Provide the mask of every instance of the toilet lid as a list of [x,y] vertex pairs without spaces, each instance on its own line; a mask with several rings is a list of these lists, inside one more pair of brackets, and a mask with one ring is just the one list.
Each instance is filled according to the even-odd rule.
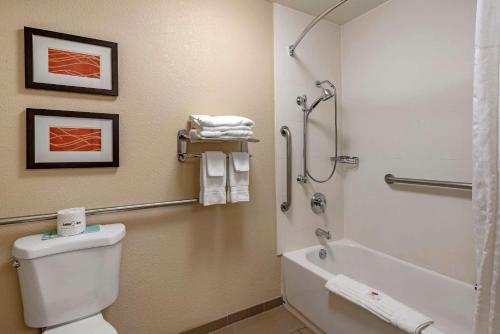
[[117,334],[117,331],[106,321],[104,319],[100,313],[99,314],[80,320],[69,323],[65,325],[58,326],[46,329],[45,334]]

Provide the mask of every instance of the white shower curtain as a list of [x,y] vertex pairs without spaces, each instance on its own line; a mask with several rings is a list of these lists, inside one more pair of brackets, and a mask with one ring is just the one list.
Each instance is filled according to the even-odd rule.
[[500,98],[500,0],[478,0],[476,30],[475,66],[473,120],[473,210],[476,240],[477,280],[479,288],[477,300],[474,329],[474,334],[500,334],[500,188],[499,184],[500,162],[500,132],[499,128],[500,116],[499,102]]

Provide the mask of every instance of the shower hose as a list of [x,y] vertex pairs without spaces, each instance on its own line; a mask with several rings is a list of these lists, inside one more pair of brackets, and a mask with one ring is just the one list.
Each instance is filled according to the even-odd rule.
[[[338,147],[338,139],[337,104],[337,93],[335,90],[334,101],[334,119],[335,141],[335,147],[334,162],[332,170],[328,177],[325,179],[321,179],[314,177],[309,171],[307,167],[305,171],[306,176],[307,176],[315,182],[318,183],[324,183],[328,181],[332,178],[335,173],[337,165]],[[307,136],[308,121],[310,113],[310,112],[307,113],[305,124],[305,136]],[[304,158],[307,159],[307,156]]]

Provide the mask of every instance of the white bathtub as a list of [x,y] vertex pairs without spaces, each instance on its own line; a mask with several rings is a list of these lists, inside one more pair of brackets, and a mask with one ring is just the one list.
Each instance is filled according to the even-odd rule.
[[[325,246],[316,246],[283,254],[284,294],[289,305],[321,330],[329,334],[399,334],[403,332],[373,315],[367,311],[329,292],[324,286],[327,280],[337,273],[341,273],[383,292],[432,318],[435,322],[434,327],[446,334],[471,334],[475,299],[475,291],[473,286],[411,264],[347,240],[332,241]],[[323,261],[319,257],[319,251],[323,248],[327,249],[327,256]]]

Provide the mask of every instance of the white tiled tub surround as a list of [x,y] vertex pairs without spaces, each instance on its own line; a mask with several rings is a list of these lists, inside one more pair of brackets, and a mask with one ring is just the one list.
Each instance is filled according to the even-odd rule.
[[283,254],[283,271],[286,278],[284,287],[291,312],[297,310],[317,327],[326,333],[373,334],[403,334],[403,332],[353,303],[331,293],[325,288],[325,284],[333,275],[341,273],[389,295],[403,303],[430,317],[435,321],[434,327],[446,334],[467,334],[471,333],[475,293],[474,286],[450,278],[411,264],[347,240],[330,241],[325,247],[328,256],[323,260],[318,257],[319,251],[324,246],[315,246]]
[[440,190],[410,186],[387,186],[382,177],[389,172],[401,177],[419,178],[471,182],[472,174],[471,156],[473,57],[475,0],[393,0],[342,26],[342,68],[344,148],[359,154],[361,163],[358,169],[344,176],[344,218],[346,238],[402,259],[469,283],[474,283],[474,248],[470,191]]
[[[302,119],[303,115],[295,101],[297,96],[307,94],[310,102],[322,93],[314,84],[316,80],[330,80],[336,83],[340,96],[340,26],[327,21],[322,21],[304,39],[293,58],[288,55],[288,46],[293,43],[302,30],[314,17],[278,4],[274,4],[275,63],[276,159],[278,252],[289,251],[317,244],[318,240],[314,233],[315,228],[320,227],[331,231],[335,239],[343,238],[343,206],[342,167],[337,172],[332,180],[324,184],[309,183],[305,185],[298,184],[295,180],[297,175],[302,173]],[[331,167],[329,157],[334,155],[333,140],[333,99],[329,99],[315,110],[310,119],[309,136],[309,168],[314,175],[323,178],[329,174]],[[292,133],[293,158],[292,205],[289,211],[284,215],[278,206],[286,199],[286,148],[285,141],[279,131],[282,125],[287,125]],[[315,192],[323,192],[327,198],[327,208],[325,215],[315,215],[310,208],[310,199]]]
[[[311,31],[299,47],[295,59],[288,56],[287,49],[313,17],[278,5],[274,6],[275,60],[276,159],[277,205],[285,199],[285,141],[278,132],[282,125],[289,125],[293,138],[293,197],[291,210],[285,216],[278,209],[278,249],[286,253],[283,258],[284,294],[289,303],[308,319],[329,333],[401,333],[354,305],[342,301],[328,293],[323,286],[327,277],[342,269],[334,268],[329,272],[307,259],[308,247],[320,243],[313,233],[316,227],[330,228],[335,239],[350,239],[369,247],[368,252],[375,261],[389,261],[392,275],[374,268],[364,259],[356,259],[356,252],[342,252],[339,247],[349,241],[330,243],[330,252],[346,255],[338,262],[349,263],[365,271],[358,278],[362,283],[371,284],[374,277],[390,283],[386,292],[420,309],[419,298],[435,301],[446,313],[440,313],[427,304],[421,311],[435,318],[444,333],[469,333],[474,294],[471,284],[475,281],[473,233],[470,192],[399,185],[389,187],[382,179],[387,172],[397,176],[471,182],[471,139],[474,23],[476,2],[472,0],[391,0],[342,26],[323,21]],[[304,187],[295,182],[296,175],[302,172],[302,115],[295,103],[295,98],[304,93],[313,98],[319,94],[312,82],[325,78],[334,80],[341,93],[339,120],[341,132],[341,153],[360,156],[360,168],[341,168],[333,180],[323,185],[309,184]],[[327,172],[330,166],[325,157],[332,155],[331,130],[323,125],[331,125],[332,107],[327,101],[314,115],[310,135],[310,166]],[[327,194],[328,205],[326,215],[316,216],[309,210],[309,198],[316,190]],[[413,270],[426,277],[424,283],[401,278]],[[405,289],[419,292],[412,295],[403,293]],[[315,257],[319,247],[309,249]],[[408,262],[398,261],[387,256],[393,256]],[[387,287],[373,283],[383,291]],[[342,312],[332,315],[333,308]]]

